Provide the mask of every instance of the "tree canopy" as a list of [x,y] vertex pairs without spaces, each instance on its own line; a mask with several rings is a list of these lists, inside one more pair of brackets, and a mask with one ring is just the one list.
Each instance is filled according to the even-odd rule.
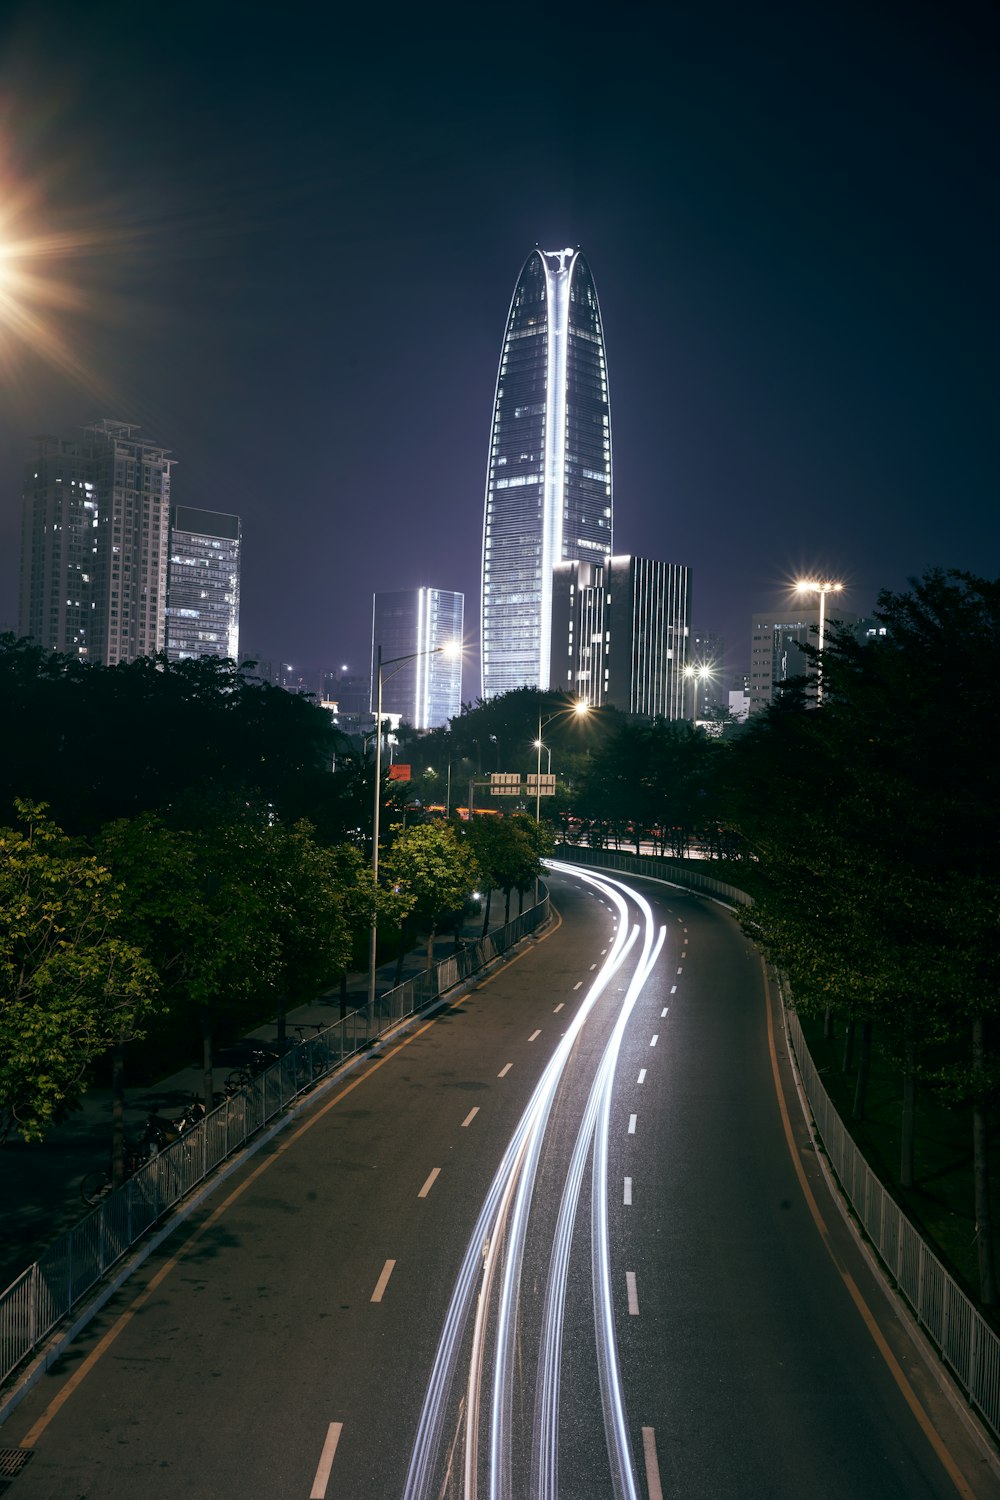
[[20,828],[0,828],[0,1142],[15,1125],[26,1140],[37,1139],[69,1110],[85,1089],[91,1064],[112,1045],[141,1035],[158,1002],[159,987],[154,967],[126,935],[119,893],[108,870],[91,855],[81,852],[46,815],[45,807],[17,801]]

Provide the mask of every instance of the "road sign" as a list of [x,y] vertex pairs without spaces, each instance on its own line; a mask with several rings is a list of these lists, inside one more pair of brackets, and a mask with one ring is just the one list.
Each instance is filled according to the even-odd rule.
[[489,787],[492,795],[520,795],[522,790],[520,773],[491,773]]
[[539,775],[535,773],[529,773],[527,777],[527,791],[529,795],[554,795],[556,790],[556,778],[554,774],[543,773]]

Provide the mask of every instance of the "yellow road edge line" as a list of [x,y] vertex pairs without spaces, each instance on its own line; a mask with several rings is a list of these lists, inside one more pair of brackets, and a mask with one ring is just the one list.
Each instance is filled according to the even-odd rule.
[[881,1331],[862,1293],[840,1258],[833,1244],[829,1229],[807,1179],[794,1138],[780,1078],[775,1040],[770,984],[763,959],[761,959],[769,1049],[774,1085],[787,1146],[801,1188],[812,1217],[830,1256],[881,1355],[922,1431],[963,1500],[976,1500],[975,1494],[958,1468]]
[[[433,1026],[440,1017],[436,1014],[378,1059],[336,1093],[276,1147],[274,1151],[236,1188],[222,1202],[164,1263],[129,1308],[124,1311],[67,1381],[23,1439],[21,1447],[33,1448],[50,1423],[143,1305],[149,1299],[187,1252],[270,1166],[334,1107],[395,1056]],[[534,949],[528,948],[516,955],[479,985],[479,990]],[[546,941],[562,924],[561,915],[556,911],[557,922],[537,940]],[[447,1004],[447,1009],[456,1008],[467,997],[463,994]]]

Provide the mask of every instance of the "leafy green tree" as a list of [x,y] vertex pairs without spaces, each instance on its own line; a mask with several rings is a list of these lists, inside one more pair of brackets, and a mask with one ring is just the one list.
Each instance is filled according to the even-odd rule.
[[761,864],[761,897],[749,918],[768,950],[790,973],[797,1001],[861,1023],[863,1040],[876,1026],[883,1048],[899,1065],[903,1081],[900,1180],[905,1187],[914,1181],[914,1103],[918,1081],[970,1106],[981,1297],[995,1302],[987,1118],[1000,1086],[995,1040],[1000,1008],[1000,771],[995,750],[998,712],[984,686],[1000,666],[1000,583],[933,569],[903,594],[882,593],[875,613],[888,632],[882,640],[860,642],[846,630],[834,631],[822,654],[823,704],[816,710],[801,693],[788,696],[726,749],[729,790],[738,829]]
[[149,811],[164,812],[183,796],[223,787],[263,800],[283,822],[291,823],[308,811],[310,796],[326,805],[335,789],[321,777],[332,768],[338,738],[328,714],[308,699],[254,680],[251,667],[210,658],[172,663],[162,656],[146,657],[112,667],[95,666],[39,650],[26,642],[0,636],[0,717],[24,728],[0,747],[0,797],[29,796],[49,801],[56,820],[71,833],[93,835],[107,822]]
[[527,888],[540,872],[538,847],[533,831],[536,827],[534,820],[520,813],[505,817],[475,817],[466,830],[466,843],[471,847],[486,893],[482,933],[488,933],[492,893],[495,888],[505,892],[505,921],[509,921],[511,892],[522,887]]
[[90,1066],[112,1045],[141,1035],[157,1004],[157,974],[138,947],[125,937],[119,895],[110,872],[63,834],[41,806],[18,801],[19,829],[0,829],[0,1142],[16,1124],[25,1140],[37,1140],[74,1105],[84,1091]]
[[284,1041],[286,1010],[296,1003],[305,1003],[336,978],[345,976],[351,959],[355,929],[370,919],[372,902],[371,878],[359,851],[346,845],[330,849],[315,844],[310,825],[302,821],[289,831],[276,824],[263,832],[261,881],[266,901],[268,927],[277,944],[275,960],[278,1038]]
[[458,837],[453,826],[441,820],[406,829],[398,836],[380,864],[380,874],[389,888],[397,887],[414,901],[411,912],[404,921],[401,937],[401,955],[405,945],[405,925],[407,920],[424,925],[427,929],[427,968],[432,966],[434,938],[441,922],[461,911],[468,896],[479,880],[480,872],[472,849]]
[[169,828],[153,814],[117,821],[103,830],[97,845],[101,856],[124,886],[122,901],[128,934],[148,953],[156,966],[172,1015],[188,1015],[201,1032],[205,1107],[213,1103],[213,1040],[218,1023],[254,1020],[254,1008],[280,985],[280,944],[270,921],[272,891],[262,877],[266,858],[263,832],[250,824],[222,826],[195,834]]

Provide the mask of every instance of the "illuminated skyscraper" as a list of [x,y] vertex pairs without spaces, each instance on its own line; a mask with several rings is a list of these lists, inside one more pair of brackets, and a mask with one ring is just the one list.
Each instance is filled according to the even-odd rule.
[[464,594],[433,588],[419,588],[374,595],[373,611],[371,706],[375,713],[377,700],[377,653],[380,646],[383,664],[396,660],[399,665],[383,675],[383,714],[396,716],[417,730],[444,726],[461,712],[461,679],[462,663],[460,649],[463,636]]
[[20,631],[43,646],[108,666],[158,652],[164,647],[171,460],[164,448],[136,435],[136,426],[108,419],[84,427],[82,437],[66,440],[44,435],[35,439],[25,471],[22,538]]
[[613,514],[610,416],[604,339],[597,297],[589,267],[578,250],[535,251],[528,257],[513,294],[501,356],[492,426],[484,521],[481,608],[482,683],[484,699],[526,685],[547,688],[550,678],[553,567],[566,560],[601,563],[611,555]]
[[690,635],[690,571],[687,567],[619,554],[603,564],[565,563],[554,569],[553,608],[553,668],[549,686],[598,707],[608,703],[631,716],[672,719],[684,718],[685,673]]
[[238,655],[239,621],[241,524],[238,516],[176,505],[171,512],[167,591],[166,652],[171,661],[207,656],[235,659]]

